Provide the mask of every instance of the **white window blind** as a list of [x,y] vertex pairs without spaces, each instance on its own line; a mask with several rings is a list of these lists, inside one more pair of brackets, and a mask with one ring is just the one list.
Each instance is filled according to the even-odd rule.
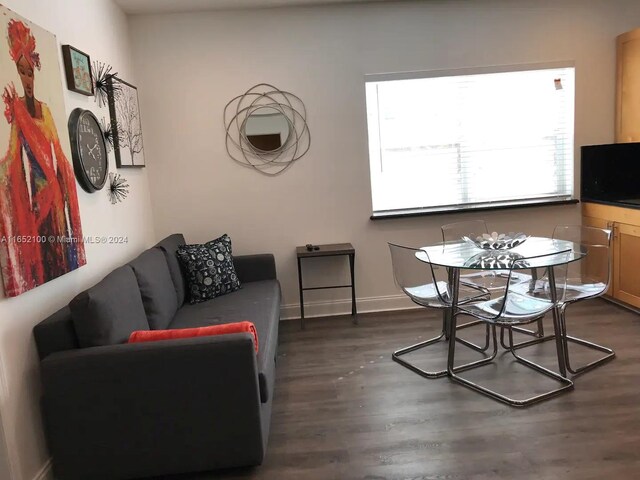
[[574,104],[574,67],[556,65],[552,67],[504,67],[497,71],[459,71],[445,74],[433,72],[366,76],[366,92],[373,213],[383,215],[508,205],[571,199],[573,194]]

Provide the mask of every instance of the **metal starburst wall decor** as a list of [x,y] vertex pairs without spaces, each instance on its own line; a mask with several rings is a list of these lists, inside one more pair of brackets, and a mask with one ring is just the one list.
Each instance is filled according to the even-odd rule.
[[114,134],[113,127],[111,121],[107,122],[103,116],[100,122],[103,135],[108,153],[114,148]]
[[121,202],[128,196],[129,192],[129,185],[126,179],[119,174],[115,173],[109,173],[109,187],[107,191],[111,203],[115,205],[117,203]]
[[98,104],[99,108],[107,104],[109,89],[110,87],[113,91],[115,97],[121,89],[121,87],[117,82],[113,82],[110,86],[108,80],[112,77],[116,76],[117,72],[112,72],[112,67],[109,65],[95,60],[92,64],[92,73],[94,84],[95,100]]

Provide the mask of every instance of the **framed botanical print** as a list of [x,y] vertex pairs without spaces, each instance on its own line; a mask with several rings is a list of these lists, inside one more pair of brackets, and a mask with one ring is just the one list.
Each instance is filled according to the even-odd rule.
[[93,79],[92,77],[90,56],[69,45],[63,45],[62,47],[67,87],[70,90],[85,95],[90,96],[94,95]]
[[140,168],[145,167],[145,163],[142,131],[137,88],[131,84],[111,75],[108,80],[108,99],[113,135],[116,164],[117,168]]

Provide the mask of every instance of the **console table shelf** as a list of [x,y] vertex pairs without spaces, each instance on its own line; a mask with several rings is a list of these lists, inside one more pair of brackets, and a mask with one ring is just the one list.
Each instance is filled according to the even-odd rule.
[[[349,243],[342,243],[338,244],[333,244],[315,245],[316,249],[308,250],[305,245],[296,247],[297,262],[298,270],[298,277],[300,297],[301,327],[304,328],[304,291],[343,288],[351,288],[352,315],[354,324],[357,324],[357,313],[355,291],[355,277],[354,273],[355,251],[354,247]],[[348,256],[349,260],[351,283],[347,285],[332,285],[313,287],[303,287],[302,264],[302,258],[341,256]]]

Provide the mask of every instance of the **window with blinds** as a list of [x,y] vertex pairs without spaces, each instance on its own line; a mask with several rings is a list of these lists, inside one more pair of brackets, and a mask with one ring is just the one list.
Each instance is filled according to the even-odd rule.
[[442,72],[415,72],[402,74],[366,75],[366,91],[373,216],[453,210],[571,200],[573,195],[574,105],[574,69],[571,65],[555,65],[549,66],[522,66]]

